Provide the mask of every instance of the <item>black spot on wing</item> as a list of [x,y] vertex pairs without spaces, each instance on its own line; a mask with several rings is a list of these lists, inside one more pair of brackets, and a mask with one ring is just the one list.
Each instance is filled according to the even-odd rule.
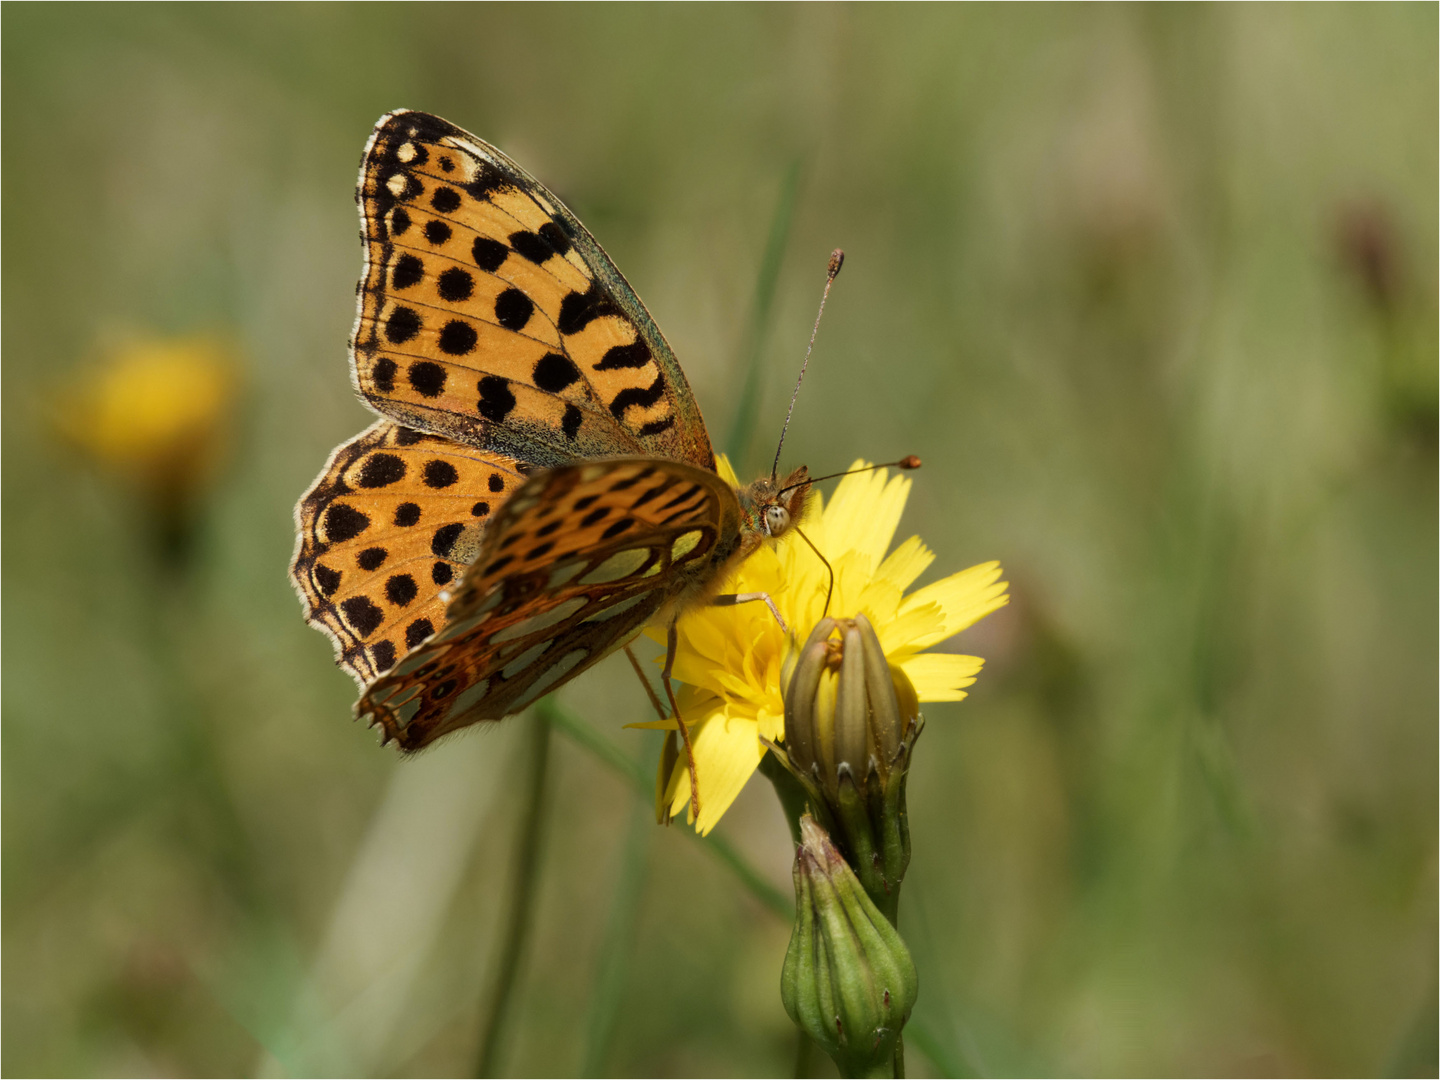
[[531,318],[534,310],[534,302],[519,289],[511,288],[502,292],[497,298],[495,304],[496,319],[502,327],[514,331],[521,331]]
[[637,338],[632,344],[621,346],[614,346],[607,350],[599,363],[592,366],[597,371],[644,367],[652,358],[651,351],[644,341]]
[[397,507],[393,520],[395,525],[401,527],[409,527],[415,525],[421,518],[421,509],[418,504],[411,502],[406,502]]
[[483,517],[489,515],[491,507],[489,503],[484,501],[478,501],[472,505],[471,511],[471,515],[475,517]]
[[428,242],[436,246],[442,245],[448,241],[452,234],[451,227],[443,221],[437,220],[431,220],[424,226],[424,234]]
[[387,339],[393,344],[402,344],[414,338],[420,331],[422,324],[419,314],[411,308],[401,306],[395,308],[386,321],[385,332]]
[[407,626],[405,634],[405,642],[407,649],[413,649],[434,633],[433,625],[429,619],[422,618],[416,620]]
[[425,438],[424,434],[412,428],[401,427],[396,429],[394,438],[396,445],[403,447],[409,447],[417,444]]
[[632,406],[648,408],[660,400],[664,392],[664,382],[662,373],[657,372],[656,378],[648,388],[630,387],[620,391],[610,403],[610,410],[617,419],[622,419],[626,409]]
[[621,314],[619,308],[598,281],[593,281],[585,293],[571,292],[563,299],[557,322],[561,334],[572,335],[580,332],[593,320],[603,316]]
[[448,555],[464,528],[463,523],[450,523],[437,529],[432,537],[431,548],[433,554],[442,558]]
[[411,226],[411,219],[407,211],[397,207],[389,214],[389,231],[392,236],[400,236]]
[[333,594],[339,586],[342,578],[342,572],[321,564],[316,564],[313,569],[312,576],[322,595],[328,596]]
[[611,539],[621,534],[631,528],[635,523],[635,519],[627,517],[619,520],[611,524],[602,534],[602,539]]
[[351,597],[341,602],[339,606],[347,623],[362,638],[369,636],[383,621],[383,613],[379,607],[366,597]]
[[329,543],[342,542],[351,539],[363,532],[370,524],[369,517],[352,506],[342,503],[334,503],[329,506],[325,513],[324,522],[326,538]]
[[424,273],[424,267],[422,261],[412,254],[407,253],[398,258],[393,267],[391,277],[393,288],[402,290],[413,286],[423,279]]
[[458,473],[455,467],[450,463],[441,459],[433,459],[425,464],[423,471],[423,481],[429,487],[435,489],[441,489],[454,485],[458,480]]
[[361,569],[372,572],[380,567],[386,560],[388,556],[388,550],[382,547],[372,547],[364,550],[357,557],[357,564]]
[[480,395],[477,410],[481,416],[497,423],[503,422],[516,405],[516,398],[510,388],[508,379],[498,376],[486,376],[478,381],[477,385]]
[[464,187],[465,191],[474,198],[478,200],[485,200],[494,192],[507,186],[503,176],[493,167],[487,164],[480,163],[475,176]]
[[440,365],[430,361],[419,361],[409,365],[407,372],[408,379],[412,387],[423,396],[429,398],[437,397],[443,392],[447,377],[445,369]]
[[442,586],[448,583],[452,579],[454,571],[450,564],[443,562],[437,562],[432,565],[431,578],[433,583]]
[[523,230],[511,234],[507,237],[510,246],[520,255],[533,263],[541,264],[556,254],[555,249],[539,235],[535,233]]
[[492,473],[489,478],[487,484],[490,491],[498,493],[504,489],[504,481],[500,474],[496,473]]
[[510,249],[506,245],[488,237],[479,236],[474,239],[472,247],[472,254],[475,262],[481,269],[492,273],[499,269],[510,253]]
[[559,393],[580,379],[580,374],[577,367],[568,357],[552,352],[545,355],[536,364],[533,371],[533,381],[536,387],[550,393]]
[[541,226],[538,231],[541,238],[553,249],[556,254],[563,255],[571,248],[571,242],[565,232],[552,220]]
[[582,423],[582,414],[577,406],[570,404],[566,408],[562,418],[562,431],[568,439],[574,440]]
[[477,331],[470,325],[462,320],[451,320],[443,327],[438,339],[439,348],[447,354],[458,356],[465,355],[473,351],[478,341]]
[[396,649],[393,643],[389,641],[380,641],[370,647],[370,652],[376,671],[382,673],[389,670],[395,664],[397,657]]
[[674,417],[668,417],[663,419],[646,423],[639,428],[637,434],[642,437],[645,437],[657,435],[673,427],[675,422]]
[[398,482],[404,478],[407,470],[404,460],[395,454],[378,453],[370,456],[365,460],[358,478],[358,485],[363,488],[380,488]]
[[394,360],[387,358],[382,358],[375,362],[371,370],[371,377],[377,389],[384,393],[391,393],[394,389],[394,380],[398,367]]
[[418,587],[412,576],[408,574],[395,574],[388,579],[385,587],[387,600],[393,605],[402,607],[408,605],[418,593]]
[[452,188],[445,186],[440,186],[432,193],[431,204],[439,213],[451,214],[461,206],[461,198],[459,193]]
[[437,283],[439,292],[442,298],[449,302],[459,302],[470,298],[473,293],[474,280],[468,272],[458,267],[451,267],[440,274]]

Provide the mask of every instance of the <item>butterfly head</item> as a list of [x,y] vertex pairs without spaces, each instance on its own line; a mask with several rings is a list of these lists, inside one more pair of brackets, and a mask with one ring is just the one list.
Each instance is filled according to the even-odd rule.
[[776,539],[786,534],[801,516],[811,487],[807,469],[802,465],[781,481],[765,476],[738,492],[745,518],[745,531],[757,539]]

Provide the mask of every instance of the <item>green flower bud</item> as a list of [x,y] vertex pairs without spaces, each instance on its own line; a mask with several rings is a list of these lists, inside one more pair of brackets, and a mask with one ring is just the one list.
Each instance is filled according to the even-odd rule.
[[833,1058],[843,1077],[894,1077],[898,1041],[918,993],[918,980],[910,953],[890,921],[873,903],[828,835],[808,813],[800,821],[801,838],[795,861],[796,921],[784,964],[781,989],[784,1006],[794,1022]]
[[923,726],[916,692],[902,669],[889,663],[871,624],[862,613],[851,619],[822,619],[782,671],[785,689],[785,742],[789,765],[809,793],[812,809],[829,827],[869,895],[893,924],[898,907],[898,889],[909,862],[910,848],[904,793],[913,746]]

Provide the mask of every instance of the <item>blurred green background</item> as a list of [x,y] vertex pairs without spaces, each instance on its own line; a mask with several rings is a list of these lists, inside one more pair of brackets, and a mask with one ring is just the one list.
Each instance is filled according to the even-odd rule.
[[[928,1054],[911,1045],[912,1074],[1436,1075],[1437,908],[1437,10],[1435,6],[168,6],[7,5],[3,12],[4,1074],[464,1074],[473,1059],[509,876],[526,722],[513,720],[404,763],[348,718],[354,692],[288,586],[293,504],[333,447],[369,422],[350,390],[345,353],[361,259],[352,194],[360,151],[377,116],[400,105],[434,111],[496,143],[563,196],[623,268],[680,355],[717,442],[732,428],[755,336],[757,283],[778,208],[793,189],[793,213],[759,350],[762,396],[742,475],[767,465],[833,246],[848,251],[787,443],[787,459],[824,470],[915,452],[924,458],[904,524],[939,551],[930,579],[994,557],[1004,562],[1015,601],[953,643],[990,661],[966,703],[933,706],[910,788],[915,851],[900,921],[919,965]],[[777,997],[787,926],[681,828],[656,829],[632,786],[574,740],[557,736],[533,941],[506,1032],[506,1072],[773,1076],[792,1069],[795,1038]],[[60,434],[120,342],[198,335],[222,341],[239,367],[229,457],[165,538],[140,490]],[[646,702],[618,658],[560,692],[602,736],[650,770],[655,746],[620,724],[645,718]],[[757,778],[717,831],[777,887],[789,891],[790,842],[771,791]]]

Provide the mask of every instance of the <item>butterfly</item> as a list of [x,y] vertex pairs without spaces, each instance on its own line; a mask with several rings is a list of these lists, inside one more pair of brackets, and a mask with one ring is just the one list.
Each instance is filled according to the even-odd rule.
[[354,388],[380,419],[336,450],[296,508],[298,542],[290,572],[310,623],[332,638],[339,662],[361,685],[356,711],[404,751],[415,751],[464,726],[515,714],[628,643],[653,619],[670,626],[664,684],[688,750],[688,733],[669,690],[677,618],[694,604],[767,599],[761,595],[718,596],[728,569],[799,519],[811,485],[805,467],[737,489],[721,479],[701,413],[674,354],[651,317],[602,248],[562,202],[496,148],[432,114],[401,110],[382,116],[365,147],[357,191],[365,259],[349,356]]

